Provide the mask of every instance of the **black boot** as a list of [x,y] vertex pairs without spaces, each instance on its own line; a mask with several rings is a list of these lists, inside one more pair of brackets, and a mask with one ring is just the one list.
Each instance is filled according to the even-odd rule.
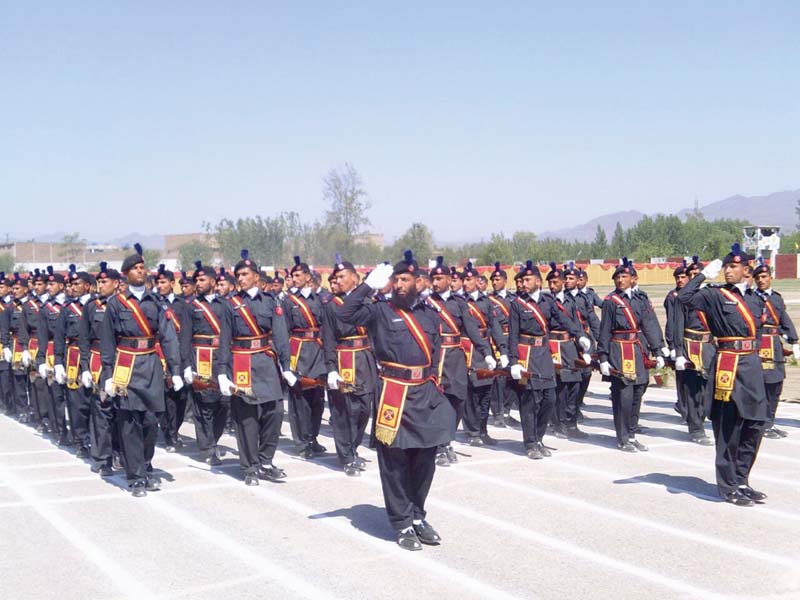
[[485,445],[497,445],[497,440],[489,436],[487,428],[488,422],[488,418],[484,418],[481,420],[480,431],[480,437]]

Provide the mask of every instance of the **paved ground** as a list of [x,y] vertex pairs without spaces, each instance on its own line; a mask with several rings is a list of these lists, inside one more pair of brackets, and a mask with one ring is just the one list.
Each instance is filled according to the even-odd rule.
[[[155,463],[165,480],[162,491],[137,500],[121,489],[122,476],[105,481],[90,473],[88,465],[12,420],[0,416],[0,599],[186,598],[470,598],[800,598],[800,404],[781,403],[778,423],[791,433],[785,440],[765,440],[751,482],[770,496],[765,505],[742,509],[718,501],[713,483],[713,449],[690,444],[671,407],[675,394],[669,389],[649,389],[641,416],[651,452],[630,455],[615,450],[606,385],[596,382],[587,401],[585,429],[593,435],[585,444],[548,438],[554,457],[531,462],[521,453],[520,432],[509,429],[491,430],[502,442],[496,449],[459,446],[460,464],[437,471],[429,503],[429,519],[444,537],[444,544],[414,554],[396,548],[384,514],[374,452],[365,450],[369,470],[360,478],[345,478],[332,455],[308,463],[295,458],[286,439],[276,460],[290,475],[285,483],[249,488],[242,483],[232,437],[222,438],[229,451],[222,468],[211,470],[195,458],[191,426],[184,426],[188,450],[181,456],[158,450]],[[331,449],[330,430],[325,426],[323,443]]]

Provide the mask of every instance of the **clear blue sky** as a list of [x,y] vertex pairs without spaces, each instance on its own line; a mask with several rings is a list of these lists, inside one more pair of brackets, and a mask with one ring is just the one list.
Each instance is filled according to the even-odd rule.
[[672,211],[691,205],[696,194],[702,205],[735,194],[761,194],[800,187],[800,4],[796,2],[365,2],[182,2],[5,2],[0,21],[0,174],[5,226],[14,235],[76,230],[98,241],[133,231],[157,233],[197,231],[204,220],[297,210],[305,220],[322,214],[321,180],[327,171],[348,161],[357,168],[373,201],[372,223],[391,240],[413,221],[426,221],[443,241],[485,237],[491,229],[540,231],[568,226],[614,210]]

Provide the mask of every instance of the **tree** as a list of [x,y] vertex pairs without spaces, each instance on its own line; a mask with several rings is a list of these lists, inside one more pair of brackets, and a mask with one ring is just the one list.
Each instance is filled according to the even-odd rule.
[[605,258],[608,251],[608,246],[607,237],[604,229],[598,223],[595,237],[590,250],[591,258]]
[[150,270],[155,270],[160,261],[161,250],[155,249],[151,249],[145,248],[143,251],[143,256],[145,267]]
[[213,257],[213,253],[209,244],[198,240],[191,240],[181,245],[178,249],[179,253],[178,261],[180,269],[189,269],[193,267],[195,261],[200,260],[203,264],[207,265],[211,263]]
[[417,261],[421,264],[427,264],[427,260],[432,257],[434,244],[432,231],[425,225],[417,222],[412,224],[409,229],[404,232],[392,246],[390,253],[390,260],[395,261],[401,259],[404,251],[408,249],[412,250]]
[[10,274],[14,271],[14,266],[15,264],[13,254],[5,252],[0,254],[0,271]]
[[300,222],[299,215],[295,212],[281,212],[277,216],[264,218],[260,216],[251,217],[235,220],[223,219],[215,225],[205,223],[207,233],[213,234],[219,245],[220,251],[227,265],[234,264],[239,261],[241,249],[247,249],[250,253],[250,257],[260,265],[275,265],[288,264],[293,254],[299,253],[303,251],[302,236],[309,229]]
[[86,246],[86,240],[81,238],[78,232],[64,235],[60,243],[59,256],[68,262],[75,263],[79,262],[83,257]]
[[625,233],[619,221],[617,222],[609,249],[610,257],[621,257],[625,255],[627,246],[626,242]]
[[362,180],[353,166],[347,163],[342,170],[331,170],[323,179],[323,197],[330,207],[326,214],[325,225],[339,227],[350,239],[363,232],[365,226],[371,225],[366,213],[371,206],[367,193],[362,187]]

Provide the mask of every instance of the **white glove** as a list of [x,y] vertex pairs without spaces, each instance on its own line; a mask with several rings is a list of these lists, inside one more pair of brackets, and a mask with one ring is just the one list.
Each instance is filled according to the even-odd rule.
[[388,264],[381,264],[376,267],[365,280],[365,283],[374,290],[379,290],[384,288],[388,284],[393,272],[393,267]]
[[48,373],[48,368],[45,362],[38,366],[38,372],[41,378],[44,379],[47,377]]
[[797,343],[792,345],[792,353],[795,360],[800,360],[800,344],[797,344]]
[[709,280],[716,278],[722,268],[722,262],[720,259],[716,259],[708,263],[704,268],[701,273]]
[[13,357],[12,352],[10,348],[3,348],[3,360],[6,362],[11,363]]
[[232,381],[224,374],[220,374],[218,377],[218,382],[221,394],[227,397],[231,397],[236,388]]
[[192,385],[194,378],[194,377],[191,366],[185,368],[183,374],[183,378],[184,382],[188,385]]
[[486,365],[489,370],[495,370],[497,367],[497,363],[495,359],[491,355],[487,355],[484,360]]
[[676,359],[676,351],[675,349],[671,349],[669,353],[669,357],[674,360]]
[[91,389],[93,386],[93,379],[91,371],[83,371],[81,375],[81,382],[84,388]]
[[499,363],[502,369],[508,367],[509,361],[507,355],[503,354],[499,356]]
[[297,382],[297,378],[292,371],[283,371],[282,375],[289,386],[290,387],[294,387]]
[[687,361],[688,362],[686,358],[682,356],[675,358],[675,370],[678,371],[682,371],[686,370],[687,365]]
[[26,368],[30,366],[31,362],[31,358],[30,354],[27,350],[23,350],[22,354],[21,355],[21,359],[22,365]]
[[665,364],[664,358],[662,356],[658,356],[657,358],[656,356],[656,369],[660,369],[664,368]]
[[177,392],[181,390],[184,386],[184,382],[182,378],[179,376],[172,376],[171,380],[172,382],[173,391]]
[[339,382],[345,382],[341,377],[337,371],[330,371],[327,376],[327,384],[329,390],[338,390],[339,386]]
[[523,370],[522,365],[518,364],[510,366],[510,372],[512,379],[516,380],[520,380],[522,378]]
[[54,377],[55,381],[59,384],[65,384],[67,378],[65,369],[63,365],[57,364],[54,368]]
[[661,348],[661,355],[665,358],[670,357],[670,352],[669,348],[665,346]]
[[609,362],[605,361],[604,361],[600,363],[600,371],[603,376],[610,376],[611,374],[611,366]]
[[114,392],[114,386],[112,378],[108,378],[105,383],[104,386],[105,391],[108,397],[112,397],[115,395]]
[[586,364],[591,363],[591,355],[587,353],[583,353],[585,354],[582,354],[582,359]]
[[591,342],[588,337],[584,336],[581,336],[578,340],[579,343],[581,347],[584,351],[588,351],[591,347]]

